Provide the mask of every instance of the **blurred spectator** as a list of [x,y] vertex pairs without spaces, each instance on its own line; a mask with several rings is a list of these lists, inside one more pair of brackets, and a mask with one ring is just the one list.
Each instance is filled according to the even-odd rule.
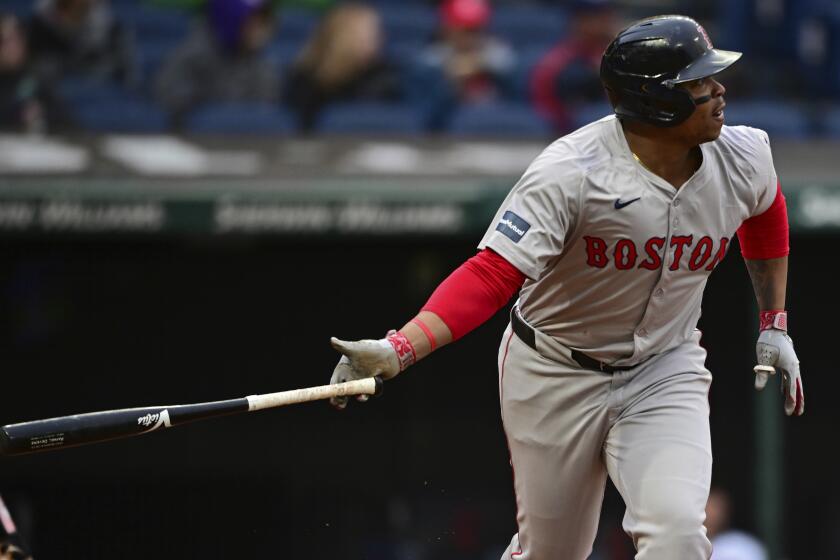
[[400,99],[400,85],[397,72],[382,56],[381,51],[383,39],[380,18],[375,9],[363,4],[350,3],[341,5],[330,11],[315,31],[289,75],[285,95],[285,102],[298,113],[300,127],[304,130],[311,130],[316,125],[318,116],[327,105],[337,102],[354,101],[394,101]]
[[452,96],[458,103],[473,103],[492,100],[500,97],[508,86],[516,63],[514,51],[505,43],[487,34],[486,28],[491,16],[491,6],[487,0],[444,0],[440,8],[441,27],[440,38],[421,55],[422,64],[438,70],[446,77]]
[[754,537],[748,533],[730,528],[731,512],[731,501],[727,492],[719,487],[713,487],[707,502],[705,525],[707,529],[707,534],[713,545],[713,552],[711,560],[767,560],[767,555],[762,544]]
[[217,102],[255,102],[276,103],[279,99],[280,80],[276,68],[261,55],[275,29],[274,11],[268,0],[208,0],[206,18],[199,23],[194,31],[167,61],[157,77],[155,87],[157,98],[172,114],[176,122],[189,111],[204,103]]
[[554,46],[536,66],[531,78],[531,97],[535,109],[549,119],[560,132],[568,131],[571,126],[571,113],[577,105],[607,100],[599,76],[599,71],[602,54],[618,31],[618,14],[610,0],[574,0],[570,6],[573,12],[569,35]]
[[22,27],[15,16],[0,14],[0,130],[23,132],[43,132],[49,127],[53,128],[67,123],[64,114],[48,86],[35,73],[30,66],[26,39]]
[[106,0],[40,0],[29,24],[29,46],[32,58],[40,74],[49,80],[58,79],[70,75],[98,79],[131,85],[136,81],[136,71],[133,43],[130,35],[124,26],[115,19]]

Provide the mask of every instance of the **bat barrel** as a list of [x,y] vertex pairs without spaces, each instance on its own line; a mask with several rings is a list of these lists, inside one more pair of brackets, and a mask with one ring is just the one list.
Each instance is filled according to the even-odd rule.
[[247,399],[233,399],[231,400],[187,405],[147,407],[96,412],[7,425],[0,428],[0,451],[4,455],[16,455],[62,448],[139,435],[200,419],[247,411],[248,407]]

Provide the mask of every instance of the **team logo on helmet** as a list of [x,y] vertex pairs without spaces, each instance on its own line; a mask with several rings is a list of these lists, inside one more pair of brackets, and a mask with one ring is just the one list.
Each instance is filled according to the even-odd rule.
[[705,29],[701,26],[702,25],[697,24],[697,28],[700,34],[701,34],[705,41],[708,49],[712,49],[714,48],[709,36]]

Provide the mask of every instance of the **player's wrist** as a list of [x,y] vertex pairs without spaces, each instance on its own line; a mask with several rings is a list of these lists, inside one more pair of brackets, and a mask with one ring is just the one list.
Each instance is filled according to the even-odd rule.
[[396,354],[397,360],[399,367],[399,372],[403,371],[417,361],[417,354],[414,347],[409,339],[400,331],[393,330],[388,333],[385,339],[390,345]]
[[787,314],[785,310],[768,310],[759,312],[759,323],[760,331],[771,329],[779,330],[787,332]]

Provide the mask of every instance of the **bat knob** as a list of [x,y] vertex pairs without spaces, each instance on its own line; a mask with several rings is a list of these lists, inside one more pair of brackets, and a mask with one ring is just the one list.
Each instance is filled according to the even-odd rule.
[[10,443],[8,435],[5,430],[5,427],[0,428],[0,456],[6,455],[10,447]]
[[380,376],[376,376],[375,378],[374,376],[375,382],[375,389],[374,396],[378,396],[377,397],[381,395],[384,389],[384,382]]

